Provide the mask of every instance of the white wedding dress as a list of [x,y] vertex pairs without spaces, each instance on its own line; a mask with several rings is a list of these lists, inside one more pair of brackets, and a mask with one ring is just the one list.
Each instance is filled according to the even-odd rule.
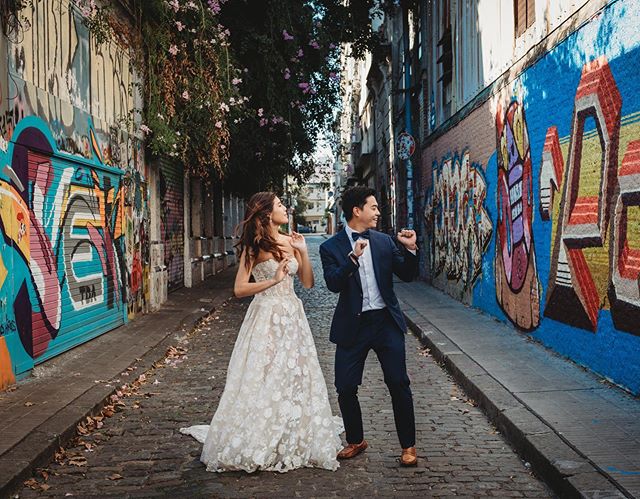
[[[229,362],[226,384],[217,409],[210,424],[180,428],[181,432],[192,436],[204,444],[201,459],[209,471],[221,472],[243,470],[247,472],[262,470],[285,472],[299,467],[317,467],[335,471],[339,467],[336,455],[342,448],[339,435],[343,430],[341,418],[332,415],[324,378],[321,371],[313,338],[301,301],[295,293],[292,282],[298,267],[295,258],[289,265],[289,273],[283,281],[256,295],[249,306],[240,330]],[[255,265],[252,272],[256,282],[273,278],[278,265],[277,260],[271,259]]]

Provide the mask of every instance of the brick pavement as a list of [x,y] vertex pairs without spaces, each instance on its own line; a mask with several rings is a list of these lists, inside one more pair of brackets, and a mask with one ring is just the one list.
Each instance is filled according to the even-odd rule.
[[[178,433],[179,427],[208,421],[212,415],[223,389],[227,364],[248,300],[233,299],[206,320],[201,327],[178,343],[168,358],[146,373],[131,394],[125,389],[120,400],[124,406],[113,405],[114,414],[90,425],[87,435],[80,435],[75,447],[70,447],[46,468],[47,481],[40,472],[20,493],[20,497],[48,496],[191,497],[283,497],[306,496],[322,497],[403,496],[440,497],[451,496],[548,497],[550,492],[517,457],[477,407],[473,405],[413,336],[407,336],[408,367],[414,393],[417,425],[417,443],[420,460],[418,468],[399,468],[397,460],[399,450],[389,398],[375,354],[368,359],[361,395],[366,437],[371,446],[364,454],[344,463],[337,472],[305,468],[284,474],[265,472],[249,475],[243,472],[218,474],[206,472],[198,459],[201,445],[191,438]],[[328,328],[336,298],[323,286],[317,253],[318,238],[309,238],[318,283],[314,290],[298,290],[306,307],[334,409],[337,414],[337,402],[332,383],[334,346],[328,342]]]

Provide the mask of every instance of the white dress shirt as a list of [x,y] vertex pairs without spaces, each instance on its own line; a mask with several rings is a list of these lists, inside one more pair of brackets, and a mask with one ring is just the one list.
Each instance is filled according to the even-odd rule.
[[[358,260],[359,266],[358,270],[362,284],[363,298],[362,311],[376,310],[385,308],[386,305],[382,297],[377,283],[372,260],[370,245],[370,240]],[[353,250],[355,247],[355,242],[352,237],[352,233],[356,232],[346,223],[345,229]]]

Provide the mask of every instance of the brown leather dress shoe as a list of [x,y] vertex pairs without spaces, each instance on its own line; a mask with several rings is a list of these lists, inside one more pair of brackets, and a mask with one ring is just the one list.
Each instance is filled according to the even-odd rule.
[[340,451],[337,456],[337,459],[348,459],[352,458],[356,456],[365,450],[368,446],[366,440],[364,440],[357,444],[349,444]]
[[410,447],[405,449],[402,449],[402,453],[400,458],[400,462],[401,466],[417,466],[417,462],[416,447]]

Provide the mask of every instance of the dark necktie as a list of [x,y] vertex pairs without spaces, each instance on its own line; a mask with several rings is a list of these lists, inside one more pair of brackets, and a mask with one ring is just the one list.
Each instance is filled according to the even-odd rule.
[[360,238],[369,239],[369,230],[366,230],[361,233],[357,232],[352,232],[351,236],[354,241],[356,241]]

